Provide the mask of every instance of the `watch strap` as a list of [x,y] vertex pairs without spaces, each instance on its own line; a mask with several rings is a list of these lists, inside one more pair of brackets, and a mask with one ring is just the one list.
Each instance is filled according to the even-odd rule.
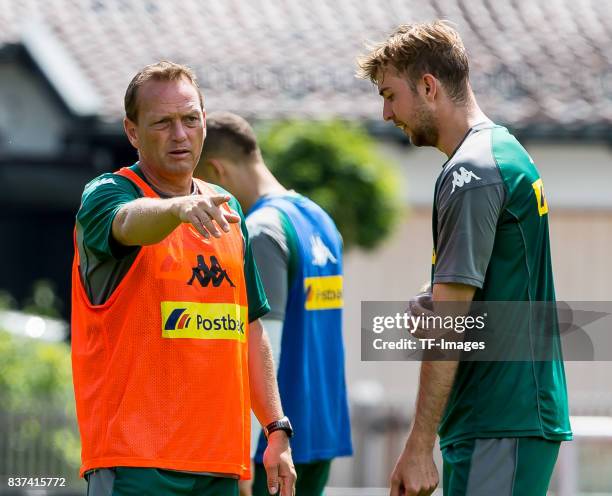
[[290,439],[293,435],[293,429],[289,420],[288,417],[285,416],[280,419],[272,422],[265,426],[263,429],[267,439],[271,433],[280,430],[284,430]]

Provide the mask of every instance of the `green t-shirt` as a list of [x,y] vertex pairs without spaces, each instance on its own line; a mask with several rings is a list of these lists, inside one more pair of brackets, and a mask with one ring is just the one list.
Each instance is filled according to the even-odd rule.
[[[527,152],[505,128],[486,122],[473,127],[444,166],[436,184],[432,222],[434,242],[434,264],[432,268],[432,283],[460,283],[477,287],[473,300],[488,302],[555,302],[549,243],[548,210],[539,173]],[[517,314],[510,332],[502,332],[496,345],[503,350],[514,343],[532,343],[542,335],[552,335],[551,360],[522,359],[518,361],[461,361],[439,430],[442,447],[462,439],[477,438],[534,436],[554,440],[571,440],[565,377],[556,319],[544,330],[544,324]],[[512,311],[513,304],[503,303]]]
[[[141,247],[128,247],[120,245],[112,236],[112,223],[118,210],[127,203],[144,196],[137,185],[125,177],[108,173],[98,177],[86,185],[82,197],[82,202],[76,218],[76,229],[77,243],[81,264],[81,276],[88,296],[93,304],[102,304],[108,299],[132,265]],[[244,217],[238,201],[232,196],[228,205],[241,216],[241,229],[244,245],[244,272],[247,290],[249,322],[251,322],[263,316],[270,310],[253,255]],[[129,167],[145,181],[146,180],[137,163]],[[222,194],[228,194],[224,189],[213,185]],[[167,196],[157,191],[162,198]]]

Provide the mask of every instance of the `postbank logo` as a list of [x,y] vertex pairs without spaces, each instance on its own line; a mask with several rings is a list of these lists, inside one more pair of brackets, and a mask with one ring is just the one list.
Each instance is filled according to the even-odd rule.
[[214,339],[237,340],[246,343],[247,313],[247,307],[231,303],[205,303],[162,301],[161,305],[162,325],[162,337],[169,338]]
[[542,216],[548,213],[548,206],[546,197],[544,191],[543,183],[541,178],[532,183],[532,186],[535,192],[537,203],[539,215]]
[[340,274],[336,276],[308,277],[304,279],[304,287],[306,296],[305,305],[305,310],[315,310],[338,309],[343,308],[343,278]]

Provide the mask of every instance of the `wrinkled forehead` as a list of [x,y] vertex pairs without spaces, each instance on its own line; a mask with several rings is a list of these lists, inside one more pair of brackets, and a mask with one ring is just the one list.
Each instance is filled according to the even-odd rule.
[[201,109],[202,105],[199,91],[190,81],[185,78],[168,81],[161,81],[153,80],[147,81],[140,87],[137,95],[139,112],[160,114],[180,112],[188,112]]

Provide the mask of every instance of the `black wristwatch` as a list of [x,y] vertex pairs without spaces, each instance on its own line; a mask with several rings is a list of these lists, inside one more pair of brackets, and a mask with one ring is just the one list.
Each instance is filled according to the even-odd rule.
[[271,433],[280,430],[284,431],[290,439],[293,435],[293,429],[288,417],[284,416],[284,417],[278,420],[272,422],[263,428],[264,433],[267,439]]

